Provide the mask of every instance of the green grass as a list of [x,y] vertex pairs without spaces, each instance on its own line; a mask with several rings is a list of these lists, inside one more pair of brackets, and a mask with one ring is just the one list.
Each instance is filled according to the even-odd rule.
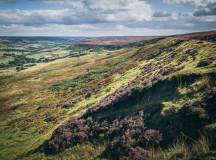
[[28,159],[37,160],[60,160],[58,159],[71,160],[106,160],[98,157],[102,154],[105,149],[105,145],[100,145],[90,144],[86,143],[88,144],[80,144],[73,147],[69,148],[57,155],[47,155],[40,153],[33,154],[22,159],[25,160],[30,160]]
[[93,70],[89,70],[91,71],[87,72],[87,74],[81,75],[71,80],[66,80],[66,81],[54,84],[53,84],[49,87],[51,90],[68,89],[69,87],[76,88],[74,87],[79,87],[84,84],[88,82],[101,76],[104,76],[105,73],[110,74],[108,73],[112,71],[112,69],[107,67],[106,68],[102,68]]
[[[206,93],[207,89],[215,85],[210,75],[216,72],[216,61],[205,67],[197,67],[198,62],[204,57],[215,56],[215,52],[214,43],[206,42],[200,44],[198,40],[188,41],[183,42],[179,46],[175,46],[176,39],[170,38],[159,41],[155,44],[150,44],[143,47],[137,53],[138,48],[126,49],[110,52],[105,51],[74,58],[65,58],[42,64],[38,63],[34,66],[20,72],[16,72],[14,67],[5,68],[0,70],[0,100],[1,106],[0,111],[0,159],[15,159],[24,155],[29,151],[34,149],[50,137],[54,129],[65,122],[73,116],[79,116],[86,112],[87,109],[96,105],[107,96],[112,94],[123,87],[128,85],[135,87],[141,85],[144,80],[151,79],[154,75],[158,75],[161,67],[153,69],[150,73],[142,73],[142,68],[151,64],[156,65],[163,62],[173,52],[177,52],[176,58],[163,66],[177,65],[178,59],[185,55],[187,49],[197,49],[198,53],[195,60],[189,56],[188,61],[181,63],[182,69],[163,77],[162,82],[159,82],[150,80],[147,87],[142,94],[140,94],[137,101],[127,103],[123,106],[118,106],[118,109],[114,108],[110,108],[110,112],[104,113],[104,116],[111,116],[116,113],[121,114],[130,114],[140,109],[159,104],[163,107],[159,114],[159,118],[155,117],[155,123],[161,123],[161,118],[166,117],[170,109],[174,108],[176,112],[182,107],[185,102],[190,99],[200,99]],[[73,160],[77,159],[96,159],[105,149],[105,145],[80,144],[80,145],[72,147],[57,155],[49,156],[37,153],[23,158],[30,159],[69,159]],[[178,144],[165,151],[168,157],[179,152],[189,154],[186,146],[184,151],[184,144]],[[33,58],[38,58],[42,56],[47,56],[43,53],[27,55]],[[201,76],[192,80],[182,80],[182,77],[193,77],[193,75]],[[55,121],[49,122],[45,121],[47,116],[54,117]],[[37,44],[32,44],[23,48],[31,47],[40,48],[41,46]],[[61,56],[67,54],[63,49],[62,52],[56,55]],[[67,108],[62,107],[66,104],[70,104]],[[172,51],[167,50],[171,45]],[[46,54],[52,56],[52,52]],[[71,87],[73,91],[67,91]],[[88,97],[86,89],[88,89]]]
[[[98,92],[95,94],[86,99],[84,99],[81,101],[77,103],[73,106],[71,108],[69,112],[70,113],[75,113],[79,115],[80,113],[84,113],[88,108],[85,106],[94,106],[104,98],[114,92],[121,87],[125,86],[126,85],[135,78],[136,78],[137,75],[139,75],[140,71],[138,68],[134,68],[121,75],[117,74],[114,78],[113,81]],[[75,112],[80,111],[77,113]]]
[[[113,52],[112,57],[106,53],[95,56],[93,55],[89,55],[78,58],[67,58],[43,64],[39,64],[17,73],[14,68],[11,68],[0,70],[1,76],[1,88],[0,97],[1,109],[0,142],[1,150],[0,155],[1,159],[14,159],[21,156],[31,150],[37,147],[46,139],[50,137],[54,129],[60,125],[61,123],[72,115],[69,109],[62,108],[63,104],[80,96],[72,92],[70,93],[64,91],[54,92],[48,89],[49,84],[53,84],[62,81],[77,77],[83,75],[88,74],[87,69],[92,68],[93,72],[90,74],[101,74],[101,68],[106,68],[106,65],[114,60],[114,63],[118,62],[132,53],[129,52],[124,54],[114,53]],[[55,121],[48,123],[44,121],[47,115],[54,117]],[[68,95],[65,97],[65,92]],[[96,64],[95,61],[99,61]],[[91,99],[86,101],[92,101]]]
[[0,57],[0,64],[8,64],[9,62],[14,60],[14,58],[10,56],[6,56],[8,57]]

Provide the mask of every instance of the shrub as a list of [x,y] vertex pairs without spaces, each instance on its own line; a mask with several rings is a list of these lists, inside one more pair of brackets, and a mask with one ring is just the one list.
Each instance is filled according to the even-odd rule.
[[144,149],[140,147],[135,147],[137,148],[131,148],[129,152],[129,159],[132,160],[149,160],[150,156],[150,152],[149,151]]
[[144,147],[149,147],[158,146],[159,144],[162,140],[162,136],[159,131],[157,131],[153,129],[149,129],[147,130],[146,130],[141,138],[141,142]]
[[204,67],[210,65],[215,59],[213,57],[210,57],[202,59],[198,62],[197,67]]

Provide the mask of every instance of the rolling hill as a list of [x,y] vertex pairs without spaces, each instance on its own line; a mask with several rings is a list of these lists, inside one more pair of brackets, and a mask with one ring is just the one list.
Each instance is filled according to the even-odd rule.
[[99,37],[89,38],[85,39],[80,42],[81,44],[98,45],[125,45],[131,43],[142,41],[150,40],[158,38],[160,38],[160,36],[112,36],[108,37]]
[[[37,46],[38,52],[34,54],[30,63],[27,59],[22,65],[34,63],[34,66],[27,66],[23,69],[16,71],[16,67],[20,65],[15,62],[0,69],[0,150],[0,159],[64,159],[77,160],[81,159],[142,160],[173,160],[177,159],[194,160],[213,160],[216,156],[216,107],[216,31],[197,33],[162,37],[124,37],[101,38],[94,38],[78,44],[65,44],[60,46],[55,50],[50,50],[46,53],[51,57],[46,61],[33,61],[38,54],[43,56],[44,51],[39,49],[44,44]],[[52,57],[59,52],[64,55]],[[33,54],[27,52],[22,52],[28,56]],[[28,45],[36,42],[28,42]]]

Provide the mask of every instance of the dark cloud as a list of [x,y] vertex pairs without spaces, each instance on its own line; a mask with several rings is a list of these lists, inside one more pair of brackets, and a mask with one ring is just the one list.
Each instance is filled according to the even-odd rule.
[[211,3],[209,4],[205,7],[201,7],[197,9],[194,13],[194,16],[209,16],[216,15],[216,3]]
[[188,5],[192,6],[195,10],[193,14],[195,16],[209,16],[216,15],[216,0],[164,0],[165,3],[170,4]]
[[175,4],[190,5],[196,7],[202,7],[200,6],[204,7],[210,4],[216,3],[216,0],[163,0],[165,3],[170,4]]
[[153,17],[170,17],[171,15],[171,13],[163,12],[159,11],[161,12],[155,12],[153,15]]
[[169,29],[180,30],[189,31],[194,32],[192,31],[208,30],[212,30],[216,29],[216,16],[200,17],[196,17],[191,14],[184,14],[181,13],[177,14],[172,14],[171,16],[167,17],[156,17],[147,23],[141,23],[137,22],[124,24],[127,26],[131,28],[136,28],[137,26],[147,28],[156,29],[154,30],[163,29]]

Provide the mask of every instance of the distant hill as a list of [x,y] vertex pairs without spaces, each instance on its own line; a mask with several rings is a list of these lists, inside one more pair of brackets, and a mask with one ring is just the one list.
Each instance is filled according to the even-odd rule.
[[92,38],[88,38],[80,42],[81,44],[98,45],[123,45],[136,42],[150,40],[161,37],[159,36],[111,36],[109,37],[102,37]]
[[[136,42],[152,40],[153,39],[161,38],[166,37],[170,37],[170,36],[108,36],[106,37],[99,37],[87,38],[83,40],[81,40],[80,44],[95,45],[125,45]],[[171,36],[172,37],[175,37],[187,39],[203,39],[201,40],[207,39],[211,39],[216,36],[216,31],[210,31],[206,32],[200,32],[184,34],[175,35]]]
[[24,37],[16,36],[18,37],[13,36],[15,37],[0,36],[0,39],[5,40],[12,42],[40,42],[58,43],[69,43],[80,42],[82,40],[87,39],[84,37],[52,37],[40,36]]
[[174,35],[173,37],[181,38],[184,39],[188,40],[193,39],[206,40],[215,41],[216,39],[215,40],[216,35],[216,31],[208,31],[206,32],[199,32],[184,34]]

